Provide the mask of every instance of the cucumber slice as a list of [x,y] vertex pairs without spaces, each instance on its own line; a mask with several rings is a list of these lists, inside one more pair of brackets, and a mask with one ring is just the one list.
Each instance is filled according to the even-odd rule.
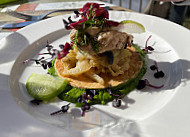
[[48,101],[55,97],[66,89],[68,83],[67,79],[64,79],[60,77],[55,77],[48,74],[41,74],[33,73],[28,79],[26,83],[26,88],[27,90],[29,95],[30,95],[35,99],[40,100],[44,100]]

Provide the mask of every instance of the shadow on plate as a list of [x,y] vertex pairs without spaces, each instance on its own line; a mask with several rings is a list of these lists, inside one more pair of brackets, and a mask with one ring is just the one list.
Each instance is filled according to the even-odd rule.
[[0,64],[6,63],[12,61],[16,59],[17,57],[21,52],[24,48],[26,48],[29,44],[28,40],[23,36],[17,32],[15,32],[13,33],[1,40],[0,53]]
[[[45,104],[40,107],[35,108],[33,107],[30,108],[23,96],[23,100],[17,100],[17,103],[29,113],[36,118],[41,120],[52,125],[55,125],[64,129],[81,131],[93,129],[93,131],[98,131],[90,134],[97,136],[97,133],[100,137],[106,134],[106,135],[113,136],[120,133],[122,136],[137,137],[141,137],[141,131],[136,122],[132,120],[127,120],[103,111],[97,108],[93,108],[93,111],[86,113],[85,117],[81,117],[79,109],[71,109],[71,113],[65,114],[61,114],[54,117],[48,115],[55,110],[55,106],[49,107]],[[161,89],[156,90],[152,88],[147,87],[141,91],[137,92],[145,92],[152,93],[161,91],[167,92],[167,90],[172,90],[180,85],[184,86],[190,78],[190,74],[189,70],[190,66],[190,61],[181,59],[171,63],[169,62],[158,62],[158,68],[166,73],[165,77],[160,79],[155,79],[153,75],[156,71],[149,70],[150,65],[154,64],[154,60],[148,60],[148,65],[149,63],[147,74],[144,76],[152,83],[150,84],[159,85],[164,84],[165,86]],[[129,104],[134,104],[135,100],[127,96],[122,100],[125,102],[125,106],[123,106],[119,109],[127,109]],[[20,66],[18,74],[20,73],[26,68]],[[18,89],[19,91],[20,86],[18,80],[16,84]],[[22,87],[26,86],[23,83]],[[16,98],[19,99],[19,97]]]
[[[185,86],[190,79],[190,70],[189,72],[190,65],[190,61],[181,59],[177,60],[176,61],[171,63],[169,62],[158,62],[158,69],[163,71],[165,74],[164,78],[155,79],[154,74],[156,71],[156,70],[154,71],[150,70],[150,66],[153,65],[154,65],[154,60],[150,60],[149,58],[148,63],[149,65],[147,69],[147,72],[143,78],[144,79],[148,79],[148,80],[152,85],[159,86],[164,85],[164,87],[159,89],[157,89],[149,87],[148,86],[141,90],[138,90],[136,89],[137,92],[142,92],[142,93],[146,92],[147,93],[152,94],[160,92],[166,92],[170,90],[172,90],[172,92],[173,92],[177,91],[175,89],[179,86]],[[119,109],[126,109],[130,107],[128,106],[135,103],[135,100],[127,95],[126,97],[122,99],[124,101],[124,105]]]

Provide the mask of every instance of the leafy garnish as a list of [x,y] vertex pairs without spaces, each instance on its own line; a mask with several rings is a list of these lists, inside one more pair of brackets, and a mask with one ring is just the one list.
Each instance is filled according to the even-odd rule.
[[146,41],[145,48],[142,50],[147,54],[150,52],[148,51],[153,51],[155,49],[153,47],[149,46],[148,47],[148,42],[152,36],[151,34]]
[[77,17],[81,16],[81,18],[83,18],[76,22],[71,22],[73,21],[69,18],[68,17],[69,22],[65,20],[63,20],[66,29],[70,30],[71,29],[76,29],[77,31],[75,35],[75,38],[73,38],[72,43],[79,47],[82,46],[92,46],[92,49],[96,52],[100,51],[99,50],[100,45],[94,38],[89,35],[88,34],[86,31],[87,28],[96,27],[97,27],[101,30],[104,26],[107,27],[115,26],[119,25],[119,22],[117,22],[109,20],[109,14],[107,10],[103,7],[100,7],[100,4],[94,3],[86,3],[77,13],[75,10],[75,15],[76,13]]
[[139,82],[137,86],[137,90],[138,88],[139,90],[145,88],[147,86],[157,89],[159,89],[163,87],[164,87],[164,85],[160,85],[160,86],[153,85],[146,79],[144,80],[139,80]]
[[54,59],[53,59],[51,63],[52,63],[52,67],[48,68],[48,73],[53,76],[58,76],[58,75],[55,69],[54,65],[57,58],[56,58]]

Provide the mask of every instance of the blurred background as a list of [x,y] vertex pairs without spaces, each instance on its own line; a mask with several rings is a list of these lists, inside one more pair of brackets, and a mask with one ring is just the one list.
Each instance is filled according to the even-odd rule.
[[[101,1],[111,3],[122,7],[125,8],[130,9],[134,11],[143,13],[160,17],[169,20],[178,24],[182,25],[187,28],[190,29],[190,6],[178,6],[174,5],[170,2],[158,2],[154,0],[98,0]],[[26,3],[27,2],[33,3],[38,2],[42,3],[45,2],[51,2],[70,1],[87,1],[85,0],[0,0],[0,10],[7,6]]]
[[169,20],[178,24],[182,25],[187,28],[190,29],[190,6],[180,6],[174,5],[170,2],[160,2],[153,0],[103,0],[101,1],[112,3],[121,6],[125,8],[131,9],[134,11],[141,12],[147,14],[156,16]]

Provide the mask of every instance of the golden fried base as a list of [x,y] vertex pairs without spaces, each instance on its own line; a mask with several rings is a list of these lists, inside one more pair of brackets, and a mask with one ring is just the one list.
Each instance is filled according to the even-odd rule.
[[62,73],[64,70],[64,62],[61,60],[63,59],[56,60],[55,64],[55,68],[57,72],[57,73],[60,77],[67,78],[71,86],[79,88],[95,89],[99,89],[109,87],[114,87],[126,82],[133,78],[135,78],[138,74],[143,66],[143,62],[140,58],[139,53],[137,53],[135,48],[134,47],[130,47],[127,49],[131,50],[132,54],[130,61],[130,67],[124,74],[117,76],[111,76],[110,74],[100,73],[102,74],[98,74],[104,79],[105,83],[104,85],[101,84],[91,79],[87,76],[83,74],[79,75],[76,77],[70,76],[66,77],[62,75]]

